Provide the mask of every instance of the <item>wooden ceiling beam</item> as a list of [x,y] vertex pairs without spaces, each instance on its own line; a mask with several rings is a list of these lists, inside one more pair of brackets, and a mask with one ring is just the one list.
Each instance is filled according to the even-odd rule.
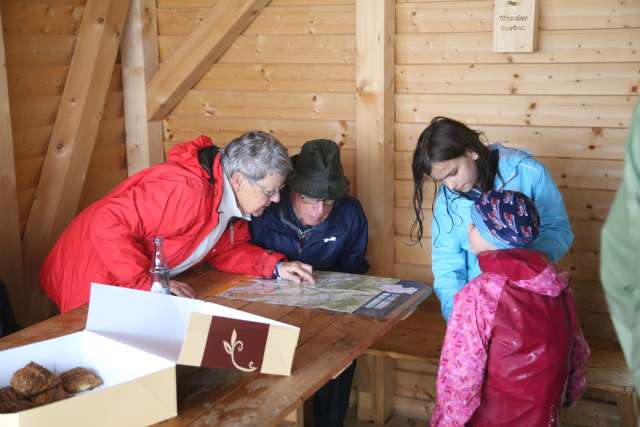
[[216,61],[220,58],[236,39],[271,0],[235,0],[217,2],[205,18],[191,33],[181,46],[160,68],[149,83],[147,97],[148,119],[152,121],[165,118],[188,92],[204,75]]
[[157,71],[159,67],[159,50],[157,28],[156,0],[130,0],[130,6],[121,44],[121,54],[123,85],[123,91],[128,175],[131,176],[140,170],[163,161],[164,160],[162,128],[162,121],[147,121],[147,85],[151,78]]
[[120,39],[129,6],[129,0],[87,0],[76,43],[40,178],[23,239],[23,248],[26,284],[30,293],[29,310],[30,321],[37,321],[50,314],[50,307],[39,289],[38,273],[42,263],[55,242],[66,226],[76,214],[102,115],[106,97],[120,43]]
[[3,254],[0,258],[0,279],[7,284],[14,311],[21,315],[25,309],[25,297],[23,285],[23,267],[19,217],[19,208],[17,198],[14,150],[5,54],[2,20],[0,16],[0,152],[0,207],[0,241],[3,247]]

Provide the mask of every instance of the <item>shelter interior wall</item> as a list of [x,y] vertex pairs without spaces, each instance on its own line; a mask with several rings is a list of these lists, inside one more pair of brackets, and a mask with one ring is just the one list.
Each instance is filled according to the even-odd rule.
[[[575,234],[575,243],[561,264],[573,274],[581,319],[590,338],[609,339],[614,335],[599,281],[598,266],[600,231],[622,174],[624,146],[630,118],[640,84],[640,5],[636,2],[616,2],[609,0],[541,0],[539,52],[512,54],[492,52],[493,0],[467,1],[396,0],[395,133],[395,274],[400,277],[430,281],[431,198],[425,202],[428,234],[422,246],[408,244],[413,215],[412,207],[411,154],[421,130],[436,114],[456,118],[484,132],[488,141],[528,150],[546,165],[563,194]],[[355,139],[355,0],[273,0],[208,73],[188,94],[164,122],[165,147],[204,132],[223,145],[246,129],[262,129],[277,135],[294,154],[307,138],[330,137],[342,145],[346,173],[354,185],[356,172]],[[161,62],[169,58],[216,0],[158,0],[158,23]],[[424,192],[431,197],[432,189],[428,184]]]
[[[599,258],[600,232],[622,175],[624,147],[630,119],[640,84],[640,3],[603,0],[540,0],[539,51],[532,53],[492,53],[493,0],[471,1],[396,1],[396,60],[395,195],[396,275],[430,281],[430,240],[423,246],[407,246],[413,216],[412,203],[411,156],[421,129],[436,115],[447,115],[484,132],[488,142],[500,142],[508,146],[528,150],[547,167],[563,195],[575,236],[574,245],[560,264],[572,273],[579,314],[588,338],[609,340],[615,336],[599,280]],[[430,223],[432,198],[426,202],[425,215]],[[428,185],[424,191],[432,197],[433,189]]]
[[[0,7],[3,23],[10,104],[16,166],[16,185],[18,196],[21,233],[24,231],[40,176],[77,37],[77,33],[84,9],[85,0],[37,0],[33,1],[1,0]],[[83,208],[104,195],[127,176],[121,72],[119,64],[115,65],[106,101],[96,143],[87,174],[79,209]]]
[[[164,141],[167,149],[175,143],[202,134],[210,135],[217,144],[225,145],[246,130],[255,129],[271,132],[285,144],[291,154],[297,153],[304,142],[316,138],[330,138],[342,146],[342,160],[353,191],[356,185],[355,130],[355,18],[353,2],[288,1],[276,0],[270,3],[164,121]],[[211,1],[173,1],[159,0],[158,5],[158,26],[161,64],[173,53],[215,2]]]
[[[561,264],[573,273],[580,316],[590,337],[609,339],[613,334],[598,276],[599,234],[622,173],[624,144],[640,81],[640,3],[605,0],[541,0],[539,52],[518,54],[492,53],[493,0],[456,1],[396,0],[395,133],[395,273],[400,277],[430,281],[430,223],[424,245],[408,245],[413,215],[412,207],[411,154],[420,131],[434,115],[448,115],[484,132],[488,141],[528,150],[547,166],[564,196],[576,237],[574,245]],[[346,172],[357,195],[355,135],[355,0],[273,0],[164,121],[164,149],[204,132],[222,146],[249,128],[273,132],[294,154],[307,139],[327,137],[341,144]],[[46,151],[84,7],[84,0],[1,1],[0,6],[4,25],[21,226],[26,223]],[[116,65],[82,198],[80,209],[105,194],[126,176],[121,71]],[[157,0],[158,28],[161,63],[173,53],[217,0]],[[429,224],[431,199],[426,200],[425,215]]]

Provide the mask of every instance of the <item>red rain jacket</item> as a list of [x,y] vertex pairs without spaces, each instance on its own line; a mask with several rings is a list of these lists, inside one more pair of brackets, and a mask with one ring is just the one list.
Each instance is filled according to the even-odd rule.
[[[198,151],[213,144],[209,137],[201,136],[196,139],[174,146],[169,153],[167,161],[143,170],[124,181],[109,194],[85,209],[67,227],[46,259],[40,272],[41,287],[59,308],[62,313],[88,303],[91,281],[144,290],[150,290],[150,267],[154,236],[163,236],[165,253],[169,267],[176,267],[189,257],[203,240],[218,225],[218,207],[221,201],[223,182],[220,156],[216,154],[213,164],[213,185],[208,172],[199,164]],[[221,271],[267,277],[271,277],[276,263],[284,258],[282,254],[268,251],[251,243],[247,221],[241,220],[230,224],[204,260]]]

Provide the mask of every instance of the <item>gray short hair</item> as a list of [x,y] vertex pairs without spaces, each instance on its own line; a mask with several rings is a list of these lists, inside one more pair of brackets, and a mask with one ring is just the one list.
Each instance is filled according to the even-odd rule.
[[239,172],[249,179],[255,182],[273,173],[279,174],[286,178],[293,168],[286,148],[273,136],[265,132],[259,131],[248,131],[239,137],[231,141],[223,150],[221,161],[223,169],[226,175],[230,178],[235,172]]

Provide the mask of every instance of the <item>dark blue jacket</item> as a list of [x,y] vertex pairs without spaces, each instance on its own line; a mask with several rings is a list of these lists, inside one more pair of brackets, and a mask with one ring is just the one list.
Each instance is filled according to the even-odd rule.
[[295,216],[287,190],[283,190],[280,203],[270,205],[261,216],[252,218],[250,225],[254,243],[265,248],[283,253],[292,261],[299,261],[312,265],[315,270],[362,274],[368,271],[369,265],[366,259],[366,252],[368,237],[368,223],[359,201],[351,196],[344,196],[336,202],[330,214],[324,222],[314,227],[303,227]]

